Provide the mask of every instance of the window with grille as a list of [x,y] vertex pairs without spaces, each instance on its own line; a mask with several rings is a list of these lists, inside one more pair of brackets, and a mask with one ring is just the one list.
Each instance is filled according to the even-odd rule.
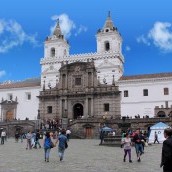
[[104,110],[105,112],[109,111],[109,103],[105,103],[104,106]]
[[47,113],[52,113],[52,106],[47,106]]
[[32,93],[28,92],[26,94],[26,100],[31,100],[31,94]]
[[169,89],[168,88],[164,88],[164,95],[169,95]]
[[143,96],[148,96],[148,89],[144,89],[143,92]]
[[124,97],[129,97],[128,90],[125,90],[124,93]]

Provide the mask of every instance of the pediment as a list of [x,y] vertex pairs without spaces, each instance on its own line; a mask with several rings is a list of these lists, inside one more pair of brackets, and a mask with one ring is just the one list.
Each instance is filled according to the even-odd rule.
[[84,124],[82,127],[85,128],[95,128],[95,126],[89,123]]
[[0,104],[3,105],[15,105],[19,103],[17,101],[9,100],[4,100],[6,101],[2,101]]
[[42,73],[43,75],[47,74],[56,73],[60,72],[58,70],[53,67],[55,66],[50,66],[49,68],[45,69]]
[[105,59],[102,63],[97,66],[97,68],[100,68],[98,69],[103,68],[115,68],[115,64],[111,63],[108,59]]

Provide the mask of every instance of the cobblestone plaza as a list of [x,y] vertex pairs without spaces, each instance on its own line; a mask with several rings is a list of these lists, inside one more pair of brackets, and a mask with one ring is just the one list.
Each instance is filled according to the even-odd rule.
[[161,151],[162,145],[158,144],[150,146],[145,148],[145,154],[140,158],[142,158],[140,163],[138,163],[135,153],[135,149],[132,147],[132,157],[133,163],[129,163],[128,160],[125,162],[123,162],[123,149],[117,147],[113,147],[99,146],[99,140],[70,140],[68,148],[65,153],[64,161],[60,162],[57,153],[57,148],[52,148],[50,155],[50,162],[48,163],[44,161],[44,152],[43,148],[39,149],[26,150],[26,140],[22,143],[15,143],[15,139],[9,139],[4,145],[0,145],[0,172],[56,172],[60,171],[67,172],[162,172],[159,166],[161,157]]

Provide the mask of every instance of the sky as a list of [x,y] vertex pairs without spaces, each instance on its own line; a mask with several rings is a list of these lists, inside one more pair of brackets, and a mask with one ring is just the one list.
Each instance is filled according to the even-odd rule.
[[124,75],[133,75],[159,73],[172,72],[172,14],[171,10],[172,4],[171,0],[108,0],[1,0],[0,3],[0,82],[11,81],[19,81],[27,79],[40,77],[41,73],[40,59],[44,57],[44,44],[45,38],[51,34],[58,17],[60,20],[61,28],[63,33],[70,44],[70,54],[72,54],[96,52],[96,38],[95,36],[98,29],[103,27],[109,10],[115,27],[117,27],[122,36],[123,40],[122,51],[125,59],[124,68]]

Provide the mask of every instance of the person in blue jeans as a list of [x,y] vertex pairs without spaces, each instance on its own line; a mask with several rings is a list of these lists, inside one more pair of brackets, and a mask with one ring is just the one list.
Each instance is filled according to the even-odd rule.
[[137,161],[140,162],[141,161],[140,157],[143,153],[142,137],[142,136],[140,132],[140,129],[137,129],[133,138],[133,142],[135,143],[135,147],[137,156]]
[[44,143],[43,141],[45,155],[45,161],[48,162],[49,162],[49,157],[51,148],[52,140],[51,139],[50,134],[48,131],[45,136]]
[[67,140],[66,133],[65,129],[62,129],[61,133],[58,137],[56,143],[59,142],[58,147],[58,154],[61,162],[63,160],[64,156],[64,154],[66,147],[65,145],[67,144]]

